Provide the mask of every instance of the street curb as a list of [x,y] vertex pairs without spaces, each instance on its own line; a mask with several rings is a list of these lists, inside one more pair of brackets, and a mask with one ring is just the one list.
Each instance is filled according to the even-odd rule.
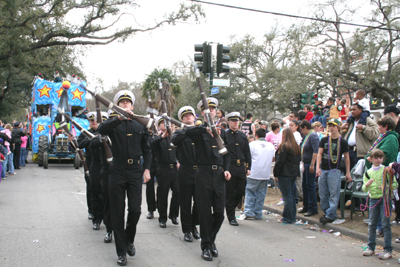
[[[312,225],[317,224],[320,228],[321,229],[329,230],[331,229],[335,232],[339,232],[343,235],[345,235],[353,238],[358,239],[366,243],[368,243],[368,235],[364,234],[336,225],[330,223],[325,225],[321,223],[313,218],[307,217],[298,214],[297,213],[296,218],[304,221],[308,221],[309,222],[307,223]],[[271,212],[271,213],[275,213],[281,215],[282,215],[283,211],[270,207],[265,206],[262,208]],[[399,251],[400,251],[400,243],[396,243],[394,242],[394,238],[398,238],[392,236],[392,246],[394,250]],[[384,242],[383,238],[377,238],[376,240],[376,244],[380,246],[384,247]]]

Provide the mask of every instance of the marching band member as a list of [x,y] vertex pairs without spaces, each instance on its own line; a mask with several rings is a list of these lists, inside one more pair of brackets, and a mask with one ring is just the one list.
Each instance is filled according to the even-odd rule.
[[[187,242],[193,242],[193,238],[200,239],[200,235],[198,232],[196,227],[199,223],[196,201],[195,200],[195,175],[197,168],[195,161],[195,146],[193,141],[185,134],[186,129],[184,128],[174,132],[172,139],[173,144],[177,147],[177,156],[180,166],[178,172],[178,179],[180,192],[179,204],[180,202],[181,220],[182,230],[184,234],[184,240]],[[192,126],[194,126],[195,118],[195,110],[190,106],[183,106],[178,112],[178,118],[185,124]]]

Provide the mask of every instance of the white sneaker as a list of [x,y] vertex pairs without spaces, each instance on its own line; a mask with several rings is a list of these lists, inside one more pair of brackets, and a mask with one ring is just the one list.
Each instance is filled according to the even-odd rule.
[[335,225],[344,223],[345,221],[345,219],[337,219],[331,223],[334,224],[335,224]]
[[364,219],[363,222],[367,224],[369,224],[370,220],[371,219]]
[[400,237],[399,237],[395,239],[395,243],[400,243]]
[[378,258],[382,260],[386,260],[392,258],[392,253],[390,252],[385,251],[379,255]]
[[376,253],[368,248],[363,252],[363,256],[371,256],[375,254]]
[[276,204],[278,206],[284,205],[284,201],[281,201]]

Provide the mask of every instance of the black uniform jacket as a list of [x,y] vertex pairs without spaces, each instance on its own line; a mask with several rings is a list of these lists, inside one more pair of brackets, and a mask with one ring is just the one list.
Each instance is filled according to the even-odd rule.
[[227,148],[229,152],[231,160],[231,164],[235,164],[236,165],[239,161],[241,165],[245,162],[247,163],[247,168],[251,170],[251,155],[248,141],[246,136],[241,130],[233,131],[230,128],[226,133],[226,138],[228,141]]
[[[196,148],[196,155],[195,159],[196,161],[196,165],[215,165],[222,166],[225,171],[229,171],[230,163],[230,157],[228,153],[223,156],[219,154],[217,146],[215,139],[207,131],[207,123],[197,126],[191,127],[186,130],[186,135],[194,141]],[[226,132],[222,129],[220,135],[225,144],[225,145],[229,145],[226,139]]]
[[186,129],[182,129],[180,130],[176,130],[173,135],[172,139],[172,143],[176,146],[177,146],[177,157],[180,164],[185,165],[192,165],[190,166],[196,165],[195,158],[196,155],[195,150],[195,145],[192,139],[189,138],[186,134]]
[[169,138],[162,138],[161,136],[162,134],[159,135],[154,137],[151,141],[151,146],[154,150],[156,154],[158,164],[174,164],[177,162],[176,155],[176,149],[175,147],[171,147],[169,140]]
[[144,163],[143,164],[144,169],[150,169],[151,163],[151,149],[149,141],[149,133],[146,127],[134,120],[119,120],[117,116],[101,123],[98,127],[98,132],[103,135],[107,135],[111,138],[112,145],[113,163],[120,164],[125,164],[128,162],[136,162],[140,161],[140,157],[143,156]]
[[[81,133],[78,138],[77,142],[80,149],[85,149],[86,155],[86,157],[92,157],[93,155],[92,151],[90,147],[91,140],[86,136],[82,133]],[[89,129],[88,131],[93,134],[96,134],[96,131],[92,130],[94,129]],[[91,167],[89,166],[88,166],[89,168]]]

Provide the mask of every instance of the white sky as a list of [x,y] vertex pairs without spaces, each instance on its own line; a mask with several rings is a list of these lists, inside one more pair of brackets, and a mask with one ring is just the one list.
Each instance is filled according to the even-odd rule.
[[[198,24],[193,22],[179,23],[174,26],[166,25],[158,29],[144,33],[138,33],[122,43],[115,42],[105,46],[95,46],[88,52],[83,60],[85,73],[91,86],[95,86],[97,77],[104,80],[104,89],[108,90],[112,85],[117,85],[118,80],[126,82],[141,82],[156,68],[169,68],[177,61],[193,59],[194,51],[194,44],[199,44],[205,41],[221,43],[225,45],[230,44],[230,35],[236,35],[240,38],[247,34],[260,38],[277,23],[283,27],[287,27],[295,23],[300,23],[304,20],[227,8],[203,4],[203,9],[207,17]],[[163,15],[179,10],[179,4],[183,0],[138,0],[139,7],[132,12],[135,16],[126,15],[119,25],[133,25],[138,27],[137,22],[143,25],[152,25],[155,20],[160,21]],[[249,0],[245,1],[233,0],[209,0],[215,2],[243,7],[296,15],[309,16],[311,8],[306,0],[282,0],[278,1],[266,0]],[[357,0],[363,2],[370,2],[365,0]],[[362,20],[356,22],[365,24]],[[185,3],[190,4],[187,0]]]

